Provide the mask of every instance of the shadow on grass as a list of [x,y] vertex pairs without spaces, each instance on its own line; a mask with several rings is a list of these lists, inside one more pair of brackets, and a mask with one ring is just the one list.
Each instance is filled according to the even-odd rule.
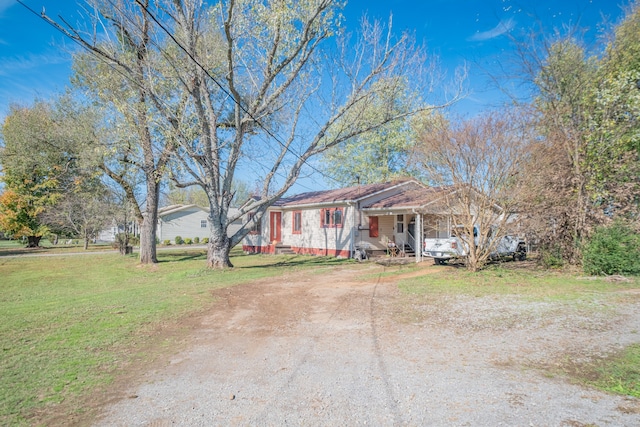
[[18,247],[4,248],[0,247],[0,257],[5,256],[30,255],[31,254],[45,254],[50,252],[48,247],[44,247],[30,248],[22,246],[23,247]]
[[[342,258],[328,257],[305,255],[284,256],[280,255],[262,255],[265,257],[272,257],[274,258],[273,262],[256,265],[243,266],[242,269],[258,269],[262,268],[285,267],[308,266],[339,266],[351,262],[351,260]],[[252,255],[256,257],[261,255]]]
[[158,257],[158,263],[164,263],[185,261],[194,260],[207,260],[207,255],[206,250],[202,251],[186,251],[166,252],[161,255],[161,257]]

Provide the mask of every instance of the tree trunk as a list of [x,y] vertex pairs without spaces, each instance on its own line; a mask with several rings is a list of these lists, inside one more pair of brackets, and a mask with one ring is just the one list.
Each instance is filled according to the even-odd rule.
[[156,244],[156,226],[157,210],[154,210],[156,214],[154,215],[148,211],[145,213],[140,230],[140,263],[145,264],[157,263]]
[[213,269],[219,269],[232,268],[233,266],[229,256],[231,248],[231,243],[226,230],[212,222],[213,218],[210,217],[210,238],[208,246],[207,261],[207,267]]
[[156,235],[158,215],[159,185],[154,182],[150,183],[148,181],[147,189],[146,206],[146,210],[143,216],[140,231],[140,263],[145,264],[157,263],[156,240]]
[[27,237],[28,241],[27,246],[29,248],[34,248],[39,247],[39,243],[42,237],[43,236],[29,236]]
[[474,242],[473,237],[469,245],[469,250],[466,259],[466,266],[468,271],[473,272],[478,272],[481,266],[478,255],[478,248]]
[[87,231],[85,229],[84,238],[84,249],[85,251],[88,250],[89,244],[89,235]]
[[127,249],[129,246],[129,233],[125,225],[124,237],[120,238],[119,236],[119,251],[121,255],[127,255],[128,253]]
[[208,245],[207,264],[208,268],[214,269],[218,269],[233,268],[233,265],[230,260],[229,256],[230,248],[229,242],[227,238],[227,244],[217,245],[210,243]]

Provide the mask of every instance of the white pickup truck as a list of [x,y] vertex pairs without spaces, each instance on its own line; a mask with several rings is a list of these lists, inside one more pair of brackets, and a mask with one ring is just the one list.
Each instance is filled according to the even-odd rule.
[[[453,236],[446,238],[425,238],[422,252],[423,256],[434,258],[435,263],[441,265],[451,259],[459,259],[467,256],[468,248],[466,244],[458,237]],[[526,257],[526,243],[521,239],[508,235],[501,238],[491,255],[492,258],[507,257],[511,257],[515,260],[523,261]],[[474,227],[474,238],[477,242],[478,229]]]

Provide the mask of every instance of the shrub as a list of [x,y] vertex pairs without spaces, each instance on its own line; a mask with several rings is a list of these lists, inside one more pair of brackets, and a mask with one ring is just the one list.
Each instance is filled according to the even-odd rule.
[[134,246],[139,245],[139,237],[131,235],[125,235],[125,233],[119,233],[115,235],[115,240],[112,244],[112,247],[116,249],[121,249],[125,246],[125,241],[127,241],[127,246]]
[[199,244],[200,242],[200,238],[198,237],[194,237],[193,242],[195,244]]
[[202,243],[204,244],[208,244],[209,243],[209,239],[210,238],[206,237],[202,239]]
[[168,240],[164,240],[163,242],[163,246],[164,245],[168,246],[171,245],[171,241],[167,239]]
[[190,238],[185,238],[184,241],[185,244],[190,245],[193,243],[192,239]]
[[545,268],[561,268],[564,264],[564,260],[562,254],[562,249],[557,246],[550,246],[548,247],[544,247],[540,249],[540,261]]
[[180,245],[184,244],[184,239],[180,236],[175,236],[174,241],[176,245]]
[[583,247],[583,267],[586,274],[603,275],[621,274],[632,275],[640,275],[640,235],[636,233],[628,226],[621,222],[616,222],[606,227],[599,227]]

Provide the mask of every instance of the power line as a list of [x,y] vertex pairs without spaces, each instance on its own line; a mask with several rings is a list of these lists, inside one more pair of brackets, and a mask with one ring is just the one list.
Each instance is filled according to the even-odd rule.
[[[226,95],[236,104],[261,128],[277,142],[288,152],[300,160],[314,171],[340,184],[338,180],[326,174],[301,158],[298,154],[294,152],[258,120],[201,65],[197,60],[168,30],[146,7],[136,0],[136,2],[151,18],[172,40],[180,49],[186,53],[189,57],[220,89]],[[57,31],[70,39],[84,50],[91,54],[95,58],[106,65],[126,80],[140,89],[146,90],[147,88],[133,79],[109,61],[104,58],[64,29],[47,18],[44,9],[40,14],[27,5],[21,0],[16,1],[34,15],[43,20]],[[267,170],[271,168],[255,159],[251,160]],[[296,180],[295,183],[299,186],[305,188],[310,191],[315,191]],[[274,173],[279,176],[286,179],[286,175],[277,170]],[[134,26],[136,25],[125,12],[125,16]],[[158,49],[162,48],[154,42],[151,41]],[[224,171],[225,167],[220,164],[219,167]],[[110,0],[110,4],[117,9],[117,8]],[[157,99],[161,102],[166,104],[163,100]]]
[[[172,39],[182,50],[186,52],[195,63],[213,80],[224,93],[228,96],[254,120],[262,127],[258,120],[254,118],[250,113],[246,111],[242,105],[238,103],[231,94],[210,75],[196,59],[192,57],[180,43],[164,28],[163,29],[161,24],[158,24]],[[115,4],[112,0],[108,0],[109,4],[116,9],[135,27],[139,30],[141,30],[133,19]],[[255,158],[245,155],[247,157],[253,162],[267,170],[271,167],[265,165]],[[340,182],[332,177],[327,175],[313,167],[307,162],[307,161],[303,161],[306,165],[311,167],[315,171],[328,178],[340,183]],[[310,191],[317,191],[297,181],[296,179],[295,184]],[[161,51],[162,50],[161,46],[151,39],[148,41]],[[282,178],[286,179],[286,175],[282,172],[276,170],[274,173]],[[129,77],[121,73],[122,76],[131,81]],[[157,22],[153,16],[145,9],[146,12]],[[224,166],[220,164],[219,167],[224,170],[225,170]],[[142,88],[137,82],[133,82],[137,85]],[[278,141],[277,137],[272,136]],[[293,154],[297,155],[286,149]],[[260,138],[264,138],[261,135]]]
[[313,170],[321,175],[334,181],[339,184],[341,182],[316,168],[292,150],[267,128],[244,107],[217,79],[208,72],[208,71],[171,33],[148,9],[140,0],[136,0],[136,2],[149,16],[172,40],[196,65],[200,69],[219,87],[222,92],[226,95],[246,114],[261,128],[288,152],[296,157]]

